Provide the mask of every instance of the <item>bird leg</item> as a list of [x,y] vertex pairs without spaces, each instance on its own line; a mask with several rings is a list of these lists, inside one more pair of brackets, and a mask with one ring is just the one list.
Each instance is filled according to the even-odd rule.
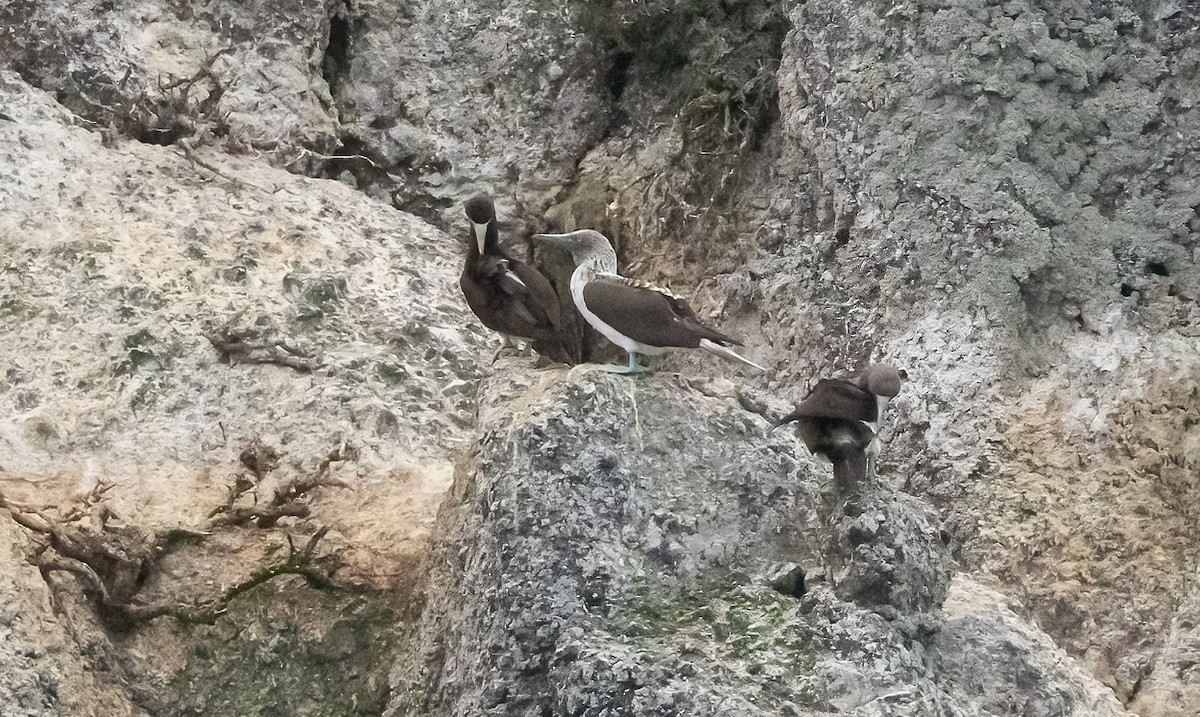
[[879,438],[875,437],[865,449],[866,463],[865,477],[869,479],[876,477],[876,464],[878,456],[880,452]]
[[512,349],[520,353],[521,349],[519,342],[510,335],[502,333],[500,333],[502,340],[500,346],[493,355],[492,362],[494,364],[506,349]]
[[628,352],[628,364],[625,366],[606,364],[597,365],[599,369],[607,372],[619,374],[633,374],[647,371],[648,369],[637,364],[637,354],[634,352]]

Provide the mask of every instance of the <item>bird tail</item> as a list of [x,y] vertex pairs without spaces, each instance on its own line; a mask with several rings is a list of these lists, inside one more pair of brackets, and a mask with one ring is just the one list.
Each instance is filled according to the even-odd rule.
[[754,368],[761,372],[766,372],[767,369],[749,360],[730,349],[706,338],[700,340],[699,347],[709,352],[725,358],[737,361]]
[[837,452],[837,456],[831,456],[833,468],[835,483],[843,496],[849,496],[861,485],[866,478],[867,468],[867,457],[863,450],[856,448]]
[[776,429],[780,428],[801,418],[803,414],[801,414],[798,408],[788,414],[775,421],[772,428],[772,431]]

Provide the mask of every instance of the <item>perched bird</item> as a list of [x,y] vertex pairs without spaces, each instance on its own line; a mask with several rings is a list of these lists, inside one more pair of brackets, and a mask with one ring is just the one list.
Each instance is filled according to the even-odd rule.
[[812,453],[824,455],[833,462],[835,479],[841,487],[849,489],[875,470],[875,461],[879,451],[877,435],[883,412],[890,400],[898,394],[906,374],[887,364],[873,364],[863,371],[845,379],[822,378],[795,409],[777,423],[776,427],[795,421],[800,436]]
[[603,366],[614,373],[632,373],[645,370],[637,364],[636,354],[659,355],[672,348],[700,348],[725,358],[735,360],[764,372],[764,368],[729,349],[729,345],[741,345],[739,341],[704,325],[685,300],[662,288],[617,274],[616,254],[607,238],[595,230],[584,229],[564,234],[535,234],[534,239],[569,251],[576,266],[570,281],[572,300],[587,322],[616,345],[628,352],[628,366]]
[[547,278],[537,269],[506,254],[499,244],[499,232],[493,202],[486,193],[471,198],[464,207],[471,224],[471,238],[463,271],[460,278],[460,286],[468,305],[485,326],[500,333],[504,340],[501,349],[514,345],[514,338],[530,340],[535,350],[560,360],[564,352],[560,344],[559,327],[561,314],[559,299]]

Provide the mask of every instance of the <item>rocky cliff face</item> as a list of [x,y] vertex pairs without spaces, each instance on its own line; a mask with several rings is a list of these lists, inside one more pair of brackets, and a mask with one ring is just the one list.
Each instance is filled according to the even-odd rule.
[[[1200,706],[1196,651],[1200,435],[1198,14],[1185,4],[1062,2],[561,2],[412,2],[75,5],[18,1],[0,8],[1,281],[0,570],[0,712],[23,715],[344,714],[1095,714],[1192,715]],[[772,369],[765,378],[736,374],[710,357],[671,356],[656,376],[628,378],[491,357],[491,342],[457,296],[460,201],[489,189],[510,229],[597,227],[613,238],[629,273],[675,286]],[[815,378],[885,358],[910,374],[887,425],[880,473],[847,512],[824,465],[769,425]]]
[[[1003,605],[1005,598],[965,577],[956,579],[943,614],[950,556],[942,547],[927,508],[875,485],[846,527],[835,517],[841,498],[830,487],[828,467],[796,455],[792,440],[711,382],[696,384],[665,374],[635,381],[580,368],[527,377],[505,365],[481,393],[480,447],[461,468],[440,519],[429,585],[434,586],[411,645],[392,675],[397,692],[388,714],[704,714],[708,715],[1001,713],[1122,714],[1111,694]],[[769,583],[798,562],[809,569],[808,585],[784,594]],[[849,571],[832,571],[831,536],[853,535]],[[836,586],[812,575],[824,569],[839,578]]]
[[[960,540],[964,568],[987,571],[1017,588],[1037,621],[1126,699],[1135,698],[1149,673],[1168,673],[1158,637],[1148,639],[1146,624],[1166,625],[1194,578],[1196,482],[1197,363],[1191,358],[1196,341],[1196,163],[1186,147],[1195,135],[1196,17],[1166,6],[1154,13],[1115,4],[1089,14],[1074,6],[1018,4],[983,7],[909,6],[891,13],[848,4],[801,8],[794,21],[794,74],[780,74],[784,123],[816,157],[837,217],[847,217],[848,239],[842,247],[834,220],[830,262],[834,286],[876,331],[881,350],[916,367],[915,389],[893,445],[907,455],[899,471],[911,487],[943,504]],[[1145,698],[1142,709],[1186,709],[1187,700]],[[818,326],[828,334],[840,317],[818,317]]]
[[[305,704],[320,687],[336,704],[354,698],[378,711],[386,700],[386,664],[395,641],[386,636],[410,600],[438,505],[452,477],[455,456],[466,447],[486,342],[455,295],[455,239],[334,182],[303,179],[256,163],[217,157],[187,159],[179,151],[127,141],[110,148],[42,93],[6,72],[3,81],[3,162],[14,169],[3,185],[4,428],[0,435],[7,571],[16,589],[4,593],[4,625],[18,640],[5,643],[5,714],[121,714],[112,704],[88,697],[91,681],[108,682],[126,694],[126,714],[240,713],[237,704]],[[311,572],[254,586],[269,571],[287,567],[321,529]],[[72,638],[58,644],[38,636],[46,624]],[[346,672],[335,679],[328,666],[350,659]],[[165,608],[177,616],[148,619]]]

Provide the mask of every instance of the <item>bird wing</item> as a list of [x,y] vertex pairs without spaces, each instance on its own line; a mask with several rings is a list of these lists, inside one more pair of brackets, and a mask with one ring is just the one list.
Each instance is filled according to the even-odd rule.
[[523,338],[548,340],[556,337],[560,318],[559,299],[549,282],[537,269],[499,253],[480,256],[469,262],[459,283],[472,309],[489,328]]
[[701,322],[686,300],[663,288],[641,281],[610,273],[600,273],[593,276],[583,289],[584,305],[599,319],[630,339],[649,346],[664,347],[699,347],[701,339],[705,338],[723,345],[732,344],[741,345],[738,341],[706,326]]
[[530,299],[540,310],[552,325],[558,326],[561,320],[560,305],[559,297],[553,286],[544,274],[533,266],[516,260],[509,259],[509,270],[515,279],[521,282],[525,287]]
[[560,320],[559,303],[558,297],[549,282],[536,268],[514,259],[496,257],[490,268],[492,277],[501,290],[513,298],[507,305],[514,314],[532,327],[541,326],[551,330],[558,325]]
[[502,259],[496,263],[494,276],[502,290],[511,295],[518,296],[523,296],[529,294],[529,287],[513,270],[509,261]]
[[875,421],[878,417],[878,405],[874,395],[850,381],[826,378],[819,380],[807,397],[799,404],[793,412],[783,419],[781,423],[795,420],[801,417],[810,417],[870,421]]

